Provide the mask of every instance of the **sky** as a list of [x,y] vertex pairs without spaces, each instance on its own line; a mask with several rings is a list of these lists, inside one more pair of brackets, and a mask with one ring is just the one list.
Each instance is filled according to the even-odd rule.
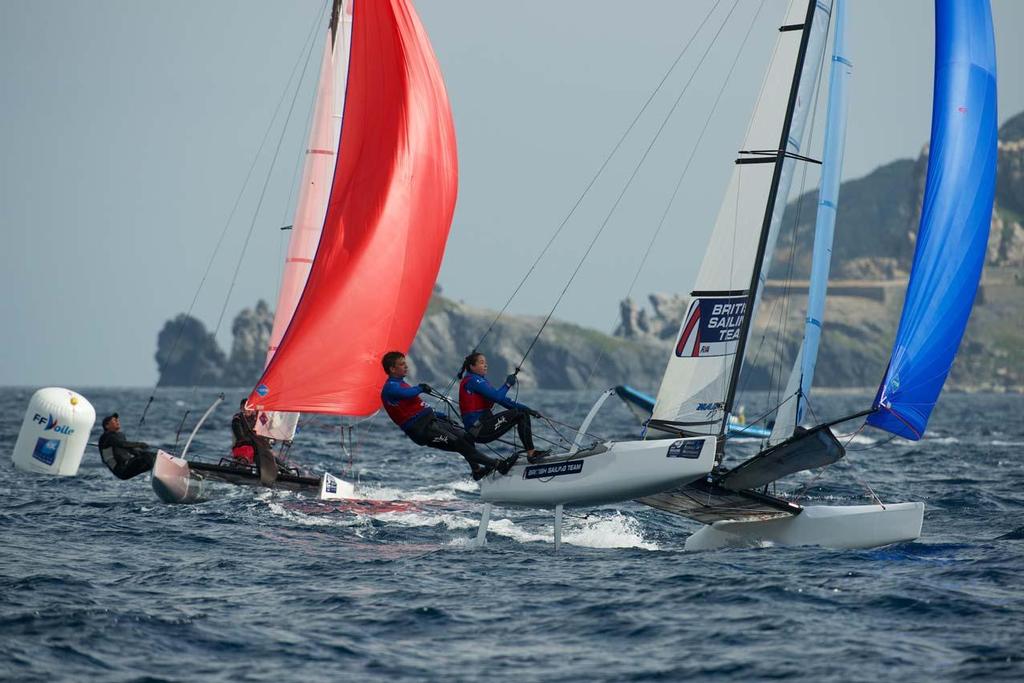
[[[190,308],[229,350],[233,316],[262,298],[274,305],[297,178],[306,132],[320,45],[303,72],[310,36],[321,41],[322,0],[90,0],[0,0],[0,255],[0,385],[145,386],[156,382],[156,336],[165,321]],[[447,295],[477,306],[500,309],[712,6],[711,26],[718,27],[735,1],[735,9],[715,42],[709,27],[702,30],[509,309],[513,313],[546,314],[681,92],[683,96],[555,314],[609,332],[662,214],[668,216],[631,293],[687,292],[697,271],[787,0],[765,0],[748,40],[742,40],[761,0],[556,0],[417,0],[417,7],[443,70],[454,114],[460,161],[459,201],[439,282]],[[859,177],[892,160],[917,156],[927,141],[930,120],[933,44],[931,0],[849,0],[848,41],[853,70],[844,178]],[[992,0],[998,52],[1000,122],[1024,109],[1024,2]],[[668,201],[690,154],[694,154],[674,203]],[[713,113],[709,107],[724,82],[722,102]],[[727,82],[724,77],[739,50],[738,66]]]

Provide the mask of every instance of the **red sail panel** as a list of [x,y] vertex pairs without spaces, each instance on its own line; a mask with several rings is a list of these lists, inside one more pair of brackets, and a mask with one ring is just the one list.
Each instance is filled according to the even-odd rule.
[[248,400],[254,408],[363,416],[380,408],[379,390],[385,378],[379,360],[387,350],[408,350],[426,309],[443,255],[457,195],[457,161],[454,125],[442,76],[427,36],[409,0],[367,0],[354,3],[351,55],[338,162],[320,243],[304,291],[280,346]]

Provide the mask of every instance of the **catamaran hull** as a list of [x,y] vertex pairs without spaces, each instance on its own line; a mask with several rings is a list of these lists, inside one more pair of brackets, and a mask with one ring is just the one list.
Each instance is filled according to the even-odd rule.
[[[189,504],[203,501],[209,491],[209,482],[214,481],[237,485],[262,486],[259,475],[254,469],[247,469],[188,461],[159,450],[152,472],[152,486],[158,498],[169,504]],[[326,473],[321,477],[307,477],[279,474],[273,488],[315,494],[322,500],[337,500],[355,497],[354,486],[350,483]]]
[[699,437],[690,439],[619,442],[608,443],[600,452],[581,452],[550,457],[537,464],[519,463],[505,476],[494,474],[481,481],[481,499],[487,503],[516,506],[551,508],[558,506],[590,506],[629,500],[680,486],[706,475],[714,465],[715,437]]
[[919,502],[884,505],[842,506],[805,506],[799,514],[790,517],[758,521],[720,521],[702,528],[687,539],[684,546],[686,551],[709,550],[731,547],[754,547],[764,545],[794,546],[811,545],[839,549],[869,548],[916,540],[920,536],[923,520],[924,504]]
[[205,484],[205,479],[192,472],[187,461],[173,456],[159,449],[152,472],[151,483],[154,491],[159,499],[167,503],[175,504],[180,503],[184,504],[197,502],[203,499]]

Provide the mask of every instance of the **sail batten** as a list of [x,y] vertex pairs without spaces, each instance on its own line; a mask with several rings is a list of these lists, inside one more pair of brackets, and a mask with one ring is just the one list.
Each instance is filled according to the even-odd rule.
[[916,246],[907,293],[890,361],[867,423],[908,439],[920,439],[949,372],[967,324],[978,288],[986,252],[994,197],[997,150],[996,68],[991,12],[987,0],[935,0],[936,54],[931,138],[926,185]]
[[442,258],[454,210],[458,180],[454,125],[441,73],[424,30],[409,0],[372,0],[353,3],[350,58],[339,150],[322,231],[304,290],[279,347],[248,401],[256,408],[360,416],[371,414],[379,408],[379,388],[384,375],[378,360],[388,349],[408,350],[425,311]]

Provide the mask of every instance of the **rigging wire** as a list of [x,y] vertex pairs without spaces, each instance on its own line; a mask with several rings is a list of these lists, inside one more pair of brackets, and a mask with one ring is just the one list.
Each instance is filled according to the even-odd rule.
[[213,333],[215,337],[220,328],[238,278],[248,245],[251,239],[278,157],[298,98],[300,87],[310,62],[316,40],[310,40],[307,46],[306,57],[302,72],[298,80],[294,94],[277,142],[256,207],[254,211],[246,237],[236,263],[232,279]]
[[682,98],[686,93],[707,56],[716,43],[724,28],[738,5],[739,0],[734,0],[733,4],[728,13],[701,57],[693,72],[667,114],[634,168],[625,185],[618,195],[576,266],[520,361],[515,368],[515,374],[519,371],[539,339],[554,313],[597,242],[601,236],[620,203],[679,104]]
[[[661,232],[689,170],[693,160],[732,76],[758,18],[765,4],[765,0],[761,0],[757,10],[752,17],[746,32],[719,90],[681,172],[669,200],[628,287],[624,299],[630,298],[637,282],[645,267],[650,254]],[[596,369],[609,353],[608,348],[602,347],[600,353],[588,368],[586,386],[590,387]],[[621,320],[621,310],[610,327],[614,328],[616,322]],[[578,410],[582,398],[577,403]]]
[[[294,227],[286,224],[292,211],[292,200],[295,195],[295,191],[298,185],[297,181],[300,171],[303,167],[303,162],[308,156],[308,151],[302,146],[297,154],[290,184],[288,197],[284,205],[280,225],[290,228]],[[278,263],[283,262],[287,255],[285,238],[286,227],[282,227],[278,230]],[[310,100],[306,118],[307,122],[307,130],[312,130],[317,99],[316,94]],[[283,280],[284,268],[278,268],[277,279],[277,291],[280,292]]]
[[[684,56],[700,32],[723,0],[716,0],[713,4],[643,104],[576,200],[527,271],[473,348],[473,353],[480,347],[506,312],[509,306],[567,224],[635,126]],[[449,391],[455,379],[449,385]]]
[[[232,208],[207,263],[205,270],[185,315],[178,326],[178,330],[167,357],[173,358],[183,336],[187,318],[191,316],[214,263],[243,197],[285,100],[299,66],[302,62],[302,56],[306,49],[305,44],[293,66],[281,95],[265,131],[262,139],[233,204]],[[313,42],[323,12],[322,8],[317,14],[306,37],[306,44]],[[154,384],[138,425],[143,425],[147,413],[154,400],[160,381]]]

